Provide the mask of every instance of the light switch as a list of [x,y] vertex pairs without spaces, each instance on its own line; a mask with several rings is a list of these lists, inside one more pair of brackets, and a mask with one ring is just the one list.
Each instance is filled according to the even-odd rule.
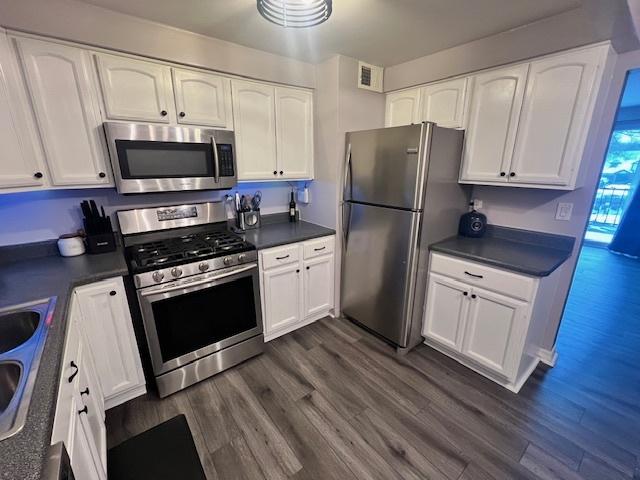
[[560,202],[558,204],[555,219],[563,221],[569,221],[571,218],[573,206],[573,203],[566,203]]

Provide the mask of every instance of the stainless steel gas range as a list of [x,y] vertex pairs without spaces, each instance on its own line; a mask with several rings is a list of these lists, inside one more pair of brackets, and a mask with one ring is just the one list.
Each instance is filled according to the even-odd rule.
[[136,289],[152,366],[159,394],[163,397],[196,383],[262,352],[264,346],[257,257],[257,249],[237,235],[227,231],[224,207],[220,202],[119,211],[118,216],[127,258]]

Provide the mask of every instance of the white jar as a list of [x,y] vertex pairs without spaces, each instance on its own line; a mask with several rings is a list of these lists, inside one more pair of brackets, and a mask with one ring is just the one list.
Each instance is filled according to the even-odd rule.
[[65,257],[69,257],[81,255],[85,253],[85,244],[82,236],[75,234],[67,234],[60,236],[57,243],[59,251],[61,256]]

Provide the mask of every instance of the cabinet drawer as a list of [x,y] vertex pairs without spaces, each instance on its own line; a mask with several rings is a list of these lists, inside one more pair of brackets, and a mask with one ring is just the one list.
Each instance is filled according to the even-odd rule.
[[334,237],[332,236],[330,237],[324,237],[319,239],[308,241],[303,243],[304,251],[304,259],[308,259],[316,257],[322,255],[333,253],[334,249]]
[[276,267],[298,262],[300,259],[300,251],[299,244],[286,245],[286,246],[269,249],[261,252],[261,256],[262,268],[265,270]]
[[468,284],[481,287],[524,300],[531,300],[534,294],[536,285],[536,280],[530,277],[491,267],[478,263],[432,252],[430,267],[430,271],[442,274],[463,281]]

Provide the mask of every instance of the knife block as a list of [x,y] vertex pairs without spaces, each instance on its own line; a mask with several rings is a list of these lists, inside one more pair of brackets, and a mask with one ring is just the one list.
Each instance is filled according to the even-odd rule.
[[116,250],[115,236],[113,232],[108,232],[104,233],[88,234],[86,237],[87,249],[90,254],[97,254],[111,252]]

